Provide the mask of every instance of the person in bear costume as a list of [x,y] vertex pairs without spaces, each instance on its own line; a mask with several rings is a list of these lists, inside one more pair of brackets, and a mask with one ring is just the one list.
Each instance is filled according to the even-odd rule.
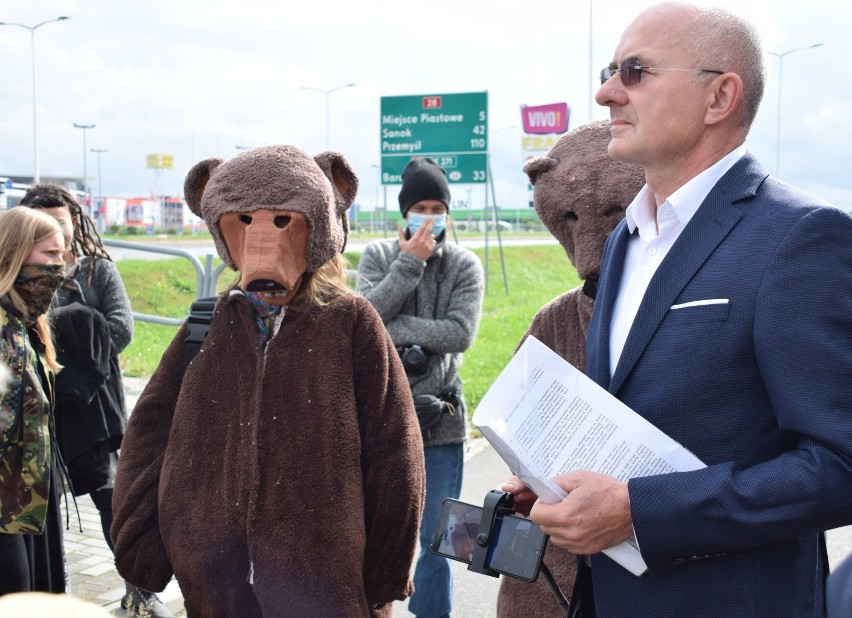
[[[534,205],[540,219],[562,246],[584,284],[558,296],[539,310],[518,346],[531,334],[580,370],[585,372],[586,336],[593,308],[605,240],[623,216],[626,208],[644,184],[644,172],[640,166],[614,161],[606,151],[611,138],[609,119],[583,125],[562,136],[547,155],[530,159],[523,168],[534,188]],[[543,576],[531,583],[503,576],[498,595],[497,618],[550,618],[564,615]],[[576,571],[576,556],[549,543],[544,560],[565,595],[570,596]]]
[[358,180],[343,156],[330,151],[312,158],[295,147],[277,145],[248,150],[225,162],[217,158],[204,160],[189,170],[184,187],[188,207],[208,224],[220,257],[239,273],[239,282],[220,295],[204,344],[184,372],[185,324],[169,345],[131,415],[124,440],[114,494],[113,536],[117,569],[126,580],[145,590],[162,591],[174,573],[182,591],[188,616],[305,616],[391,617],[393,600],[403,600],[414,591],[409,575],[415,549],[424,491],[422,442],[404,370],[379,316],[367,301],[346,288],[343,251],[348,233],[347,210],[355,198]]

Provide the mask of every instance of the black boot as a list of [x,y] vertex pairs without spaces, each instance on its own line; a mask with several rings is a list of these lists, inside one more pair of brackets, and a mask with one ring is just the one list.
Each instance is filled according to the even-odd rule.
[[168,609],[162,602],[155,593],[146,591],[126,583],[126,595],[121,599],[121,608],[114,611],[112,615],[141,618],[172,618],[173,614]]

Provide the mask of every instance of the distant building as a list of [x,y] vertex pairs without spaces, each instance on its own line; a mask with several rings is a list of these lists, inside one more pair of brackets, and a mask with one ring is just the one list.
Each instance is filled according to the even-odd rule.
[[[135,198],[100,196],[87,197],[77,179],[61,178],[42,178],[42,182],[49,182],[61,185],[71,192],[98,226],[99,231],[103,232],[114,226],[140,228],[149,233],[173,230],[179,233],[192,233],[207,230],[203,220],[192,214],[182,197],[153,195],[146,198],[140,197]],[[32,181],[32,177],[0,176],[0,212],[17,206],[23,198]]]

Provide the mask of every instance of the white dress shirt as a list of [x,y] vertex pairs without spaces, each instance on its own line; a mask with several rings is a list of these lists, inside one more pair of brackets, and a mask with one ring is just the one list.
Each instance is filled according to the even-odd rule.
[[[746,152],[745,146],[740,146],[678,189],[656,210],[654,196],[646,184],[626,210],[625,217],[630,234],[618,293],[613,309],[610,334],[610,377],[614,374],[630,330],[648,286],[658,267],[706,197],[719,180]],[[633,234],[638,229],[639,235]]]

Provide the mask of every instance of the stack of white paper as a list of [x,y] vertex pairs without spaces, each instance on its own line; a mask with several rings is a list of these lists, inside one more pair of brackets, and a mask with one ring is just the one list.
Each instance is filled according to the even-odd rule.
[[[609,475],[624,481],[636,477],[705,468],[698,458],[629,408],[535,338],[529,336],[483,398],[473,415],[473,422],[514,473],[546,503],[559,503],[568,494],[548,479],[573,470],[587,470]],[[641,575],[647,568],[634,542],[626,541],[603,552],[636,575]]]

